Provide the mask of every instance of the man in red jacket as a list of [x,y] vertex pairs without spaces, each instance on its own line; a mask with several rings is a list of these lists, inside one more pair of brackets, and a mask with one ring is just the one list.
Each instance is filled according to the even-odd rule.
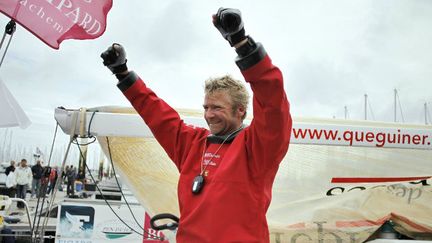
[[263,46],[246,36],[240,10],[220,8],[213,18],[213,23],[223,36],[237,52],[236,63],[253,92],[253,113],[254,117],[249,126],[244,125],[249,96],[243,83],[228,76],[207,80],[205,84],[204,117],[210,129],[196,127],[185,124],[176,111],[156,95],[135,72],[129,71],[126,65],[126,53],[121,45],[115,43],[101,55],[106,66],[115,74],[119,81],[117,85],[153,132],[155,137],[178,168],[180,175],[178,187],[178,196],[180,211],[180,220],[176,241],[189,243],[218,242],[269,242],[269,233],[266,218],[266,213],[271,200],[272,186],[279,164],[287,152],[290,137],[292,122],[289,110],[289,104],[284,91],[282,75],[279,69],[273,65]]

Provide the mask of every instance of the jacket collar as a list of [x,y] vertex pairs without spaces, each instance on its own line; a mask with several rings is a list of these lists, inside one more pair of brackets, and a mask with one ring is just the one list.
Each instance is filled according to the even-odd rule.
[[236,137],[245,127],[245,126],[243,123],[240,128],[229,134],[225,135],[215,135],[211,134],[207,136],[207,142],[211,144],[221,144],[223,143],[230,144]]

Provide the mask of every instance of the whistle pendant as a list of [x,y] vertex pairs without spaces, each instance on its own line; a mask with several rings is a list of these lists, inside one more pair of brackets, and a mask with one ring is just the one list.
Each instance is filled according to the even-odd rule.
[[192,184],[192,190],[193,194],[199,194],[201,191],[204,185],[204,177],[201,175],[199,175],[195,177]]

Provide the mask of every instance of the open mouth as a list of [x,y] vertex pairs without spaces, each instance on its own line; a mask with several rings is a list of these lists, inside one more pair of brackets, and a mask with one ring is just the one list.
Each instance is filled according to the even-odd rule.
[[212,128],[219,127],[221,123],[219,122],[215,122],[217,123],[210,123],[208,124],[210,128]]

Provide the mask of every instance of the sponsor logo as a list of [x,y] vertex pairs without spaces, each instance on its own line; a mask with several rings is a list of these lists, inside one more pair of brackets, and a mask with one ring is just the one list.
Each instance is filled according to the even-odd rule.
[[86,206],[82,206],[62,205],[60,212],[59,233],[61,237],[86,238],[91,238],[93,232],[94,220],[95,211],[93,207]]
[[[101,223],[97,228],[100,229],[107,239],[117,239],[122,238],[129,235],[133,233],[133,231],[128,227],[124,224],[118,220],[109,220],[111,221],[106,221]],[[129,225],[136,225],[135,223],[131,222],[125,222]]]

